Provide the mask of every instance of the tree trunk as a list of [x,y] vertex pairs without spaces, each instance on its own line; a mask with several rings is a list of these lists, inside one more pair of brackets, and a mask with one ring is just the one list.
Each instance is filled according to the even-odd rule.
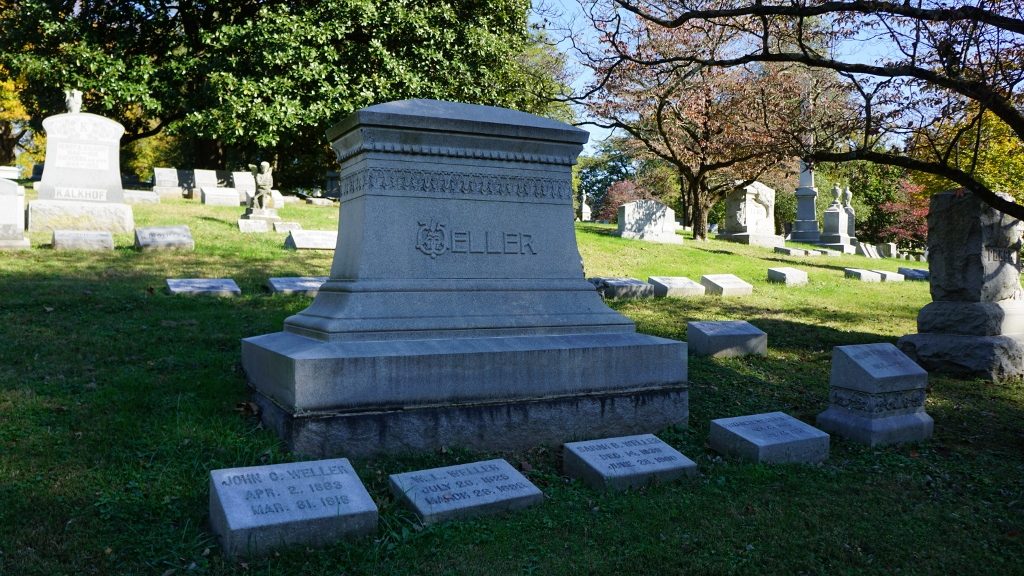
[[680,194],[680,215],[682,218],[684,226],[692,226],[693,222],[691,206],[693,205],[688,196],[688,188],[684,176],[677,172],[677,178]]
[[14,128],[10,122],[2,122],[0,125],[0,166],[6,166],[11,165],[15,162],[17,144],[25,133],[24,129],[15,133]]

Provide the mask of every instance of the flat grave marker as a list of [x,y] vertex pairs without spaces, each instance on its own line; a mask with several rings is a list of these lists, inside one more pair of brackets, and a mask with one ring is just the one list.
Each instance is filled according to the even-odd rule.
[[753,289],[752,285],[731,274],[712,274],[702,276],[700,283],[705,286],[707,294],[723,296],[743,296],[752,294]]
[[238,193],[234,188],[220,188],[208,186],[201,187],[201,203],[206,205],[227,206],[233,206],[237,207],[241,204]]
[[874,272],[880,276],[882,282],[903,282],[906,278],[901,274],[896,272],[881,270],[869,270],[870,272]]
[[194,278],[190,279],[166,279],[168,292],[173,295],[203,295],[226,296],[236,296],[241,295],[241,291],[233,279],[228,278],[224,279],[215,279]]
[[267,220],[253,219],[246,219],[242,218],[237,220],[240,233],[269,233],[270,228]]
[[898,272],[903,275],[906,280],[915,281],[928,281],[930,277],[929,270],[915,269],[916,268],[899,267]]
[[318,292],[321,285],[329,279],[326,277],[270,277],[268,281],[267,285],[272,293],[288,295],[298,295],[315,296]]
[[790,267],[778,267],[774,268],[769,268],[767,272],[767,281],[781,283],[788,285],[804,285],[808,283],[808,278],[807,273],[801,270]]
[[746,321],[702,321],[702,322],[687,322],[687,339],[689,350],[696,355],[719,357],[730,357],[752,355],[765,355],[767,350],[767,334]]
[[774,247],[774,252],[786,255],[793,256],[807,256],[809,251],[803,249],[780,246]]
[[696,476],[697,464],[651,433],[630,436],[566,443],[563,447],[563,464],[565,475],[579,479],[589,486],[596,489],[623,490],[644,485],[653,481],[667,482],[685,476]]
[[283,245],[287,248],[299,250],[311,249],[320,250],[333,250],[336,248],[338,235],[337,231],[327,230],[291,230]]
[[709,443],[712,449],[722,454],[760,463],[818,463],[827,459],[829,451],[829,438],[828,434],[782,412],[767,413],[712,420],[710,424]]
[[648,298],[653,297],[655,293],[655,289],[651,284],[643,282],[638,279],[632,278],[598,277],[589,279],[595,286],[600,294],[605,298],[625,299]]
[[148,227],[135,229],[135,248],[142,250],[194,250],[195,244],[188,225],[172,226]]
[[852,268],[845,268],[844,271],[845,277],[859,280],[863,282],[881,282],[882,278],[880,274],[868,270]]
[[657,276],[648,278],[648,283],[652,285],[655,297],[680,297],[703,296],[706,290],[705,286],[687,277],[673,277]]
[[389,481],[393,494],[414,511],[425,525],[455,518],[465,518],[525,508],[544,501],[541,491],[503,459],[491,460],[391,475]]
[[107,231],[75,230],[53,230],[52,245],[54,250],[71,250],[102,251],[113,250],[114,246],[113,238],[111,233]]
[[291,222],[277,221],[273,223],[274,231],[278,233],[285,233],[297,230],[302,230],[302,225],[297,222]]

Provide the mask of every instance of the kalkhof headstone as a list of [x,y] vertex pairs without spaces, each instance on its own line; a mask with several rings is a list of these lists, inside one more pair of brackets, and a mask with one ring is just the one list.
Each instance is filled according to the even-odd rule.
[[638,279],[632,278],[599,277],[589,279],[603,298],[624,299],[649,298],[654,296],[654,288],[651,284],[643,282]]
[[863,282],[881,282],[882,278],[879,273],[867,270],[854,268],[845,268],[844,273],[845,277],[859,280]]
[[824,432],[782,412],[773,412],[761,414],[711,420],[708,443],[712,449],[722,454],[760,463],[819,463],[827,459],[829,454],[829,435]]
[[230,558],[260,556],[290,545],[318,546],[331,544],[345,538],[376,533],[379,510],[348,460],[334,459],[215,470],[209,473],[209,504],[210,524],[219,541],[225,556]]
[[795,192],[797,203],[797,212],[790,239],[797,242],[817,243],[820,239],[820,232],[817,220],[816,202],[817,190],[815,186],[813,168],[801,160],[800,167],[799,185]]
[[743,296],[752,294],[753,286],[734,275],[730,274],[710,274],[702,276],[700,283],[705,286],[707,294],[729,297],[730,296]]
[[195,244],[188,225],[169,226],[137,228],[135,229],[135,248],[145,251],[152,250],[184,250],[189,251],[194,250]]
[[318,292],[322,284],[329,279],[326,277],[272,277],[268,279],[268,287],[272,293],[288,295],[298,295],[315,296]]
[[837,346],[833,351],[828,409],[817,416],[816,424],[822,430],[873,446],[877,445],[918,441],[930,438],[933,431],[933,420],[924,410],[928,380],[928,373],[890,343]]
[[335,250],[338,242],[338,232],[327,230],[304,230],[299,229],[289,231],[289,234],[284,243],[285,248],[300,250]]
[[806,272],[801,270],[790,267],[778,267],[774,268],[769,268],[767,272],[767,281],[781,283],[788,285],[804,285],[808,283],[808,277]]
[[111,251],[114,247],[112,234],[107,231],[83,230],[54,230],[52,234],[52,247],[56,250]]
[[490,460],[398,474],[389,476],[389,482],[393,495],[415,512],[425,526],[455,518],[468,518],[522,509],[543,502],[543,493],[504,459]]
[[697,464],[652,434],[639,435],[566,443],[563,447],[563,470],[567,477],[579,479],[589,486],[596,489],[623,490],[642,486],[653,481],[667,482],[686,476],[697,476]]
[[704,321],[694,322],[687,322],[687,338],[690,352],[696,355],[719,357],[729,357],[753,355],[765,355],[767,351],[767,334],[746,321]]
[[925,370],[996,379],[1024,374],[1024,306],[1020,283],[1021,221],[1002,213],[982,202],[970,192],[936,194],[932,196],[928,218],[928,260],[932,301],[921,310],[918,316],[918,333],[902,337],[896,345]]
[[849,235],[848,214],[842,203],[843,192],[837,184],[832,189],[833,200],[823,215],[823,231],[820,237],[821,246],[847,254],[853,254],[856,249],[856,240]]
[[192,279],[166,279],[168,292],[173,295],[207,295],[228,297],[241,295],[241,290],[233,279],[207,279],[196,278]]
[[618,207],[617,219],[618,225],[618,235],[624,238],[641,240],[660,243],[683,243],[683,238],[676,234],[677,225],[674,211],[663,204],[654,200],[638,200],[626,203]]
[[10,180],[0,178],[0,250],[25,249],[30,247],[30,243],[24,234],[25,227],[24,188]]
[[564,442],[571,439],[650,432],[688,421],[686,343],[636,333],[634,322],[607,307],[584,276],[574,235],[571,168],[588,136],[584,131],[553,120],[508,109],[425,100],[407,100],[361,109],[328,132],[341,166],[341,203],[338,240],[330,276],[309,308],[285,320],[284,331],[242,340],[242,362],[266,424],[281,434],[292,451],[315,454],[434,450],[446,445],[493,451]]
[[761,183],[756,181],[749,185],[731,192],[726,196],[726,218],[724,231],[719,231],[716,238],[741,243],[762,246],[783,246],[784,237],[775,234],[775,218],[774,214],[775,198],[775,190]]
[[706,290],[705,286],[687,277],[672,277],[657,276],[648,278],[648,283],[653,286],[654,297],[682,297],[703,296]]
[[[43,119],[43,127],[46,133],[46,160],[41,180],[35,185],[39,198],[29,204],[28,225],[30,231],[51,231],[61,229],[88,230],[103,230],[115,233],[128,233],[134,228],[133,208],[124,202],[120,168],[120,140],[124,130],[122,125],[113,120],[93,114],[78,112],[68,112]],[[79,105],[68,107],[77,111]]]

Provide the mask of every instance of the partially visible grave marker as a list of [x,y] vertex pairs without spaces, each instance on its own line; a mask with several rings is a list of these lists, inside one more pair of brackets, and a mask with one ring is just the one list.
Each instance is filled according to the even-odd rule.
[[166,279],[169,294],[231,296],[236,296],[241,295],[241,291],[233,279]]
[[696,476],[697,464],[652,434],[640,435],[566,443],[563,448],[563,465],[566,476],[580,479],[591,488],[621,490],[641,486],[655,480],[667,482],[683,476]]
[[755,462],[772,463],[817,463],[827,459],[829,451],[829,438],[828,434],[782,412],[768,413],[712,420],[710,424],[709,445],[717,452]]
[[165,250],[169,249],[194,250],[195,244],[188,225],[171,226],[136,228],[135,233],[135,248],[142,250]]

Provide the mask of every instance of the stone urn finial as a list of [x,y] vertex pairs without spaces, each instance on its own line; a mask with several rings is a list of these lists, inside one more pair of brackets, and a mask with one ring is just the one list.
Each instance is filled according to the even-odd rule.
[[833,204],[840,204],[840,198],[842,191],[839,185],[835,184],[832,190],[833,200]]
[[844,196],[844,203],[846,207],[851,207],[852,193],[850,187],[847,185],[845,189]]

